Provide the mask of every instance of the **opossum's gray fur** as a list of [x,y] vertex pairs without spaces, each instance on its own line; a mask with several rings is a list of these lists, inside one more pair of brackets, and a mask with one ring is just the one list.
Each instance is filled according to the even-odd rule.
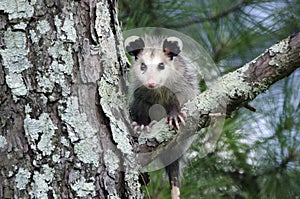
[[[182,42],[177,38],[171,37],[167,38],[146,36],[142,38],[134,36],[125,41],[126,50],[136,58],[134,59],[130,73],[130,91],[131,95],[130,108],[130,113],[133,121],[135,121],[139,126],[148,125],[153,120],[159,120],[167,116],[163,114],[166,113],[170,124],[172,124],[175,117],[175,123],[178,122],[177,118],[182,116],[180,110],[181,106],[199,92],[197,74],[198,76],[197,68],[193,65],[188,57],[182,51]],[[178,159],[166,167],[169,178],[171,188],[172,198],[178,198],[179,194],[179,161]],[[153,119],[153,117],[149,115],[150,108],[158,104],[165,109],[160,113],[160,109],[155,109],[154,112],[158,112]],[[156,84],[154,86],[149,86],[149,79]],[[164,63],[164,67],[159,67],[160,63]],[[146,69],[141,68],[145,65]]]
[[[190,60],[184,52],[181,52],[171,60],[163,51],[163,42],[167,38],[146,36],[141,39],[143,39],[145,46],[142,51],[138,54],[136,59],[132,64],[132,68],[130,72],[130,93],[132,94],[130,106],[130,109],[133,120],[140,124],[148,125],[151,122],[148,113],[150,107],[155,104],[159,104],[166,108],[167,114],[169,114],[175,108],[179,111],[181,105],[199,92],[197,75],[198,72],[196,67]],[[155,71],[155,75],[157,78],[161,78],[165,80],[157,89],[151,89],[147,88],[145,79],[141,78],[140,64],[143,62],[150,67],[156,67],[156,65],[151,66],[152,59],[158,59],[166,65],[167,74],[160,71]],[[143,76],[147,75],[147,70]]]

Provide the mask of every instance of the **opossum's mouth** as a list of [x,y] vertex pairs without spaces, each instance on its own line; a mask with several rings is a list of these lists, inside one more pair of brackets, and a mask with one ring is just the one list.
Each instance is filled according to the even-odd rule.
[[155,85],[149,85],[148,83],[147,87],[150,89],[154,89],[158,87]]
[[148,84],[146,85],[145,85],[148,89],[152,89],[153,90],[162,88],[162,85],[160,84]]
[[155,89],[159,87],[161,86],[157,83],[155,82],[150,81],[152,82],[149,81],[146,86],[147,88],[151,89]]

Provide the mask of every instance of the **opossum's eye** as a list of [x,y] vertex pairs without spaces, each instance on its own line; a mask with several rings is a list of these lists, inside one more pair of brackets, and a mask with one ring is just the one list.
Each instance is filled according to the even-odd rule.
[[141,71],[146,71],[147,67],[146,64],[142,63],[140,67]]
[[164,63],[159,63],[158,65],[158,69],[163,70],[165,69],[165,67]]

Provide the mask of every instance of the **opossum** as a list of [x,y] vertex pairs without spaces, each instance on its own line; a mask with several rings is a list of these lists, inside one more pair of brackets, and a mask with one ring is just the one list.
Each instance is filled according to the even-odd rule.
[[[165,117],[165,122],[172,128],[180,128],[179,122],[185,126],[186,113],[181,111],[181,106],[195,95],[199,93],[198,81],[196,68],[191,63],[190,59],[182,55],[182,41],[176,37],[154,37],[145,35],[144,37],[132,36],[126,39],[125,44],[125,49],[134,58],[129,76],[130,78],[130,88],[131,98],[129,107],[131,117],[134,122],[132,123],[135,130],[149,130],[153,124]],[[180,194],[175,192],[179,192],[179,160],[176,161],[167,166],[166,170],[169,176],[170,183],[172,194]]]

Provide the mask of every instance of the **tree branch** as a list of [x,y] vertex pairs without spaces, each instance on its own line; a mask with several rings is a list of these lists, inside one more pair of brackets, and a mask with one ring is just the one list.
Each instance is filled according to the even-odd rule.
[[[299,33],[292,35],[269,48],[264,53],[235,71],[227,74],[220,78],[216,83],[216,84],[184,105],[183,109],[189,115],[186,121],[186,126],[182,127],[178,132],[170,131],[168,126],[162,121],[153,126],[150,133],[140,135],[139,139],[140,147],[140,151],[143,153],[154,152],[158,155],[166,144],[178,144],[178,142],[196,134],[201,129],[210,125],[212,117],[219,115],[230,115],[233,111],[238,109],[254,99],[258,95],[267,90],[271,85],[289,75],[298,68],[300,67],[300,31]],[[153,159],[157,156],[152,154]],[[145,161],[143,163],[147,163],[150,161]]]

